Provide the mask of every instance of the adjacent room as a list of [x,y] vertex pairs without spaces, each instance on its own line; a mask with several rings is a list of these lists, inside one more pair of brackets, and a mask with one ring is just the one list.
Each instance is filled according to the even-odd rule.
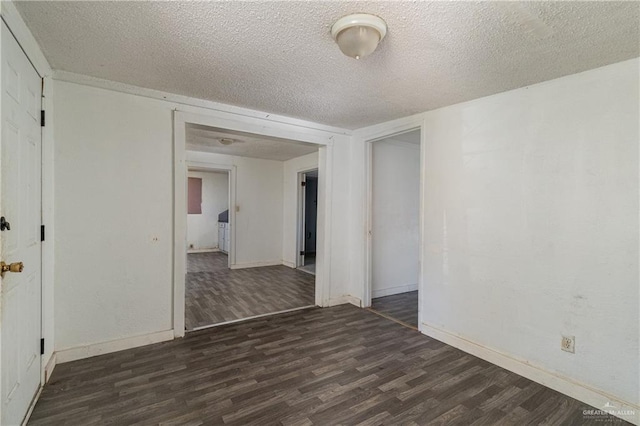
[[[285,239],[297,232],[300,227],[297,211],[299,205],[305,205],[305,194],[289,183],[299,179],[295,169],[300,164],[316,168],[314,194],[309,194],[310,211],[317,211],[318,149],[317,145],[222,129],[196,124],[187,124],[185,134],[187,165],[187,268],[185,282],[185,330],[193,331],[252,318],[315,306],[315,276],[295,269],[296,265],[284,260],[298,258],[295,252]],[[315,236],[316,216],[305,216],[303,235],[306,242],[309,234]],[[307,242],[311,257],[315,255],[315,241],[313,247]]]
[[370,200],[369,207],[371,216],[370,255],[370,268],[371,309],[376,312],[412,328],[418,329],[418,287],[420,260],[419,244],[420,228],[420,129],[369,142],[370,158]]
[[3,1],[0,9],[0,425],[416,425],[640,425],[640,4],[636,1],[195,1]]
[[[186,311],[185,328],[190,330],[224,321],[224,317],[217,318],[218,311],[213,303],[217,295],[216,278],[229,268],[230,234],[229,218],[230,184],[229,171],[223,170],[198,171],[197,169],[188,169],[187,240],[187,266]],[[203,275],[217,271],[219,272],[214,276]]]
[[299,173],[300,182],[299,207],[299,215],[298,219],[299,233],[299,256],[297,266],[299,270],[315,275],[316,258],[317,232],[318,194],[318,169],[313,169]]

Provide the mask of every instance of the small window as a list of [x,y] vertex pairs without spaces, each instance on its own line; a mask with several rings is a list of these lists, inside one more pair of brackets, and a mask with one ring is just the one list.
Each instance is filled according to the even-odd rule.
[[188,214],[202,214],[202,179],[189,177],[188,180]]

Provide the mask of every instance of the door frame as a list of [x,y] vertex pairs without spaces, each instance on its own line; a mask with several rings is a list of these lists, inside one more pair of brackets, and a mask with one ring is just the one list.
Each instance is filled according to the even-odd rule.
[[418,329],[422,331],[422,317],[423,279],[425,275],[423,257],[425,237],[424,230],[424,224],[425,202],[424,198],[425,176],[425,157],[426,141],[424,117],[420,114],[369,128],[362,129],[356,136],[364,145],[364,180],[365,190],[363,220],[365,224],[365,235],[363,240],[364,262],[362,297],[362,307],[371,307],[372,293],[372,221],[373,187],[372,180],[373,164],[372,160],[373,152],[373,143],[401,134],[420,129],[420,177],[419,228],[419,250],[418,257],[419,265],[418,288]]
[[[45,85],[45,80],[50,83],[51,69],[30,32],[22,20],[12,2],[3,2],[0,8],[1,22],[8,29],[9,37],[13,38],[40,80],[39,101],[41,111],[51,110],[51,100],[44,96],[52,93],[49,83]],[[53,206],[53,186],[44,183],[52,181],[53,169],[52,159],[53,155],[53,130],[51,124],[47,127],[41,125],[39,129],[40,137],[39,153],[40,157],[38,166],[40,179],[39,186],[40,208],[38,215],[41,226],[52,222]],[[40,240],[40,277],[38,285],[40,289],[40,295],[37,308],[40,314],[39,333],[41,348],[45,348],[47,337],[52,337],[53,324],[48,321],[48,316],[53,316],[52,296],[53,290],[53,246]],[[23,423],[27,422],[35,406],[44,385],[48,379],[55,365],[55,357],[53,353],[53,338],[49,338],[47,351],[40,353],[37,360],[39,373],[39,379],[38,386],[23,416]],[[0,335],[0,358],[2,354],[2,341]],[[0,186],[0,207],[2,207],[2,195]],[[2,259],[10,262],[18,259]],[[0,371],[0,383],[2,380],[2,371]],[[0,257],[5,255],[0,249]],[[44,149],[48,144],[51,149]],[[2,407],[0,403],[0,420]],[[0,97],[5,93],[0,93]]]
[[[187,160],[187,175],[189,171],[198,172],[222,172],[227,174],[228,178],[228,202],[229,210],[228,221],[230,229],[230,245],[228,255],[228,268],[235,264],[235,216],[236,210],[231,207],[236,205],[236,193],[235,193],[237,174],[237,169],[235,165],[227,165]],[[187,244],[186,238],[184,243]]]
[[13,2],[4,0],[0,5],[0,16],[13,35],[40,77],[45,81],[42,90],[41,108],[47,113],[45,126],[41,128],[41,176],[42,180],[41,191],[42,224],[46,226],[46,240],[41,243],[42,251],[41,292],[41,338],[45,339],[45,353],[41,357],[41,385],[48,381],[56,363],[56,357],[54,351],[54,326],[53,321],[54,315],[53,298],[54,260],[54,229],[53,225],[54,213],[54,170],[53,95],[52,78],[53,72],[47,60]]
[[297,201],[297,224],[296,247],[296,267],[304,266],[305,256],[300,254],[300,253],[305,251],[306,222],[305,217],[306,209],[305,204],[306,196],[306,192],[301,182],[306,182],[306,173],[314,171],[319,171],[318,167],[306,167],[295,171],[297,175],[298,194]]
[[[331,199],[333,158],[333,146],[336,134],[299,125],[268,120],[269,116],[263,117],[248,117],[216,110],[211,110],[210,114],[202,114],[179,110],[173,110],[173,130],[174,152],[173,175],[174,179],[173,192],[173,325],[174,337],[183,337],[185,333],[186,229],[187,209],[187,165],[186,128],[187,124],[197,124],[223,129],[298,141],[317,145],[319,154],[318,165],[319,174],[318,191],[318,220],[315,298],[315,305],[328,307],[330,294],[330,271],[331,267],[329,246],[331,241],[332,207]],[[235,210],[236,206],[232,204],[229,208]]]

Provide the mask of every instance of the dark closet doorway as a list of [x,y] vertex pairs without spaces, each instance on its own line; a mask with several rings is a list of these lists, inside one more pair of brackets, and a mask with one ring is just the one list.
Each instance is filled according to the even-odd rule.
[[315,275],[316,253],[317,229],[317,211],[318,189],[318,170],[312,170],[300,174],[300,181],[301,187],[300,196],[301,214],[299,220],[301,222],[300,257],[298,265],[298,269]]

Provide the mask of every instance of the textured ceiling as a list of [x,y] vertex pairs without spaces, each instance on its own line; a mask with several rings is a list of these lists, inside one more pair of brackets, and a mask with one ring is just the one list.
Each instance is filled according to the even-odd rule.
[[[347,128],[356,128],[516,88],[639,56],[639,2],[365,2],[319,1],[297,2],[51,2],[17,2],[17,7],[43,49],[53,68],[153,89],[236,105]],[[360,61],[343,56],[330,36],[330,25],[343,15],[355,12],[378,14],[388,22],[389,33],[375,53]]]
[[[187,149],[193,151],[199,151],[230,155],[265,159],[270,160],[284,161],[318,151],[318,146],[297,141],[263,136],[192,124],[187,124],[186,131],[186,139]],[[230,145],[221,144],[219,138],[228,138],[236,140]]]

